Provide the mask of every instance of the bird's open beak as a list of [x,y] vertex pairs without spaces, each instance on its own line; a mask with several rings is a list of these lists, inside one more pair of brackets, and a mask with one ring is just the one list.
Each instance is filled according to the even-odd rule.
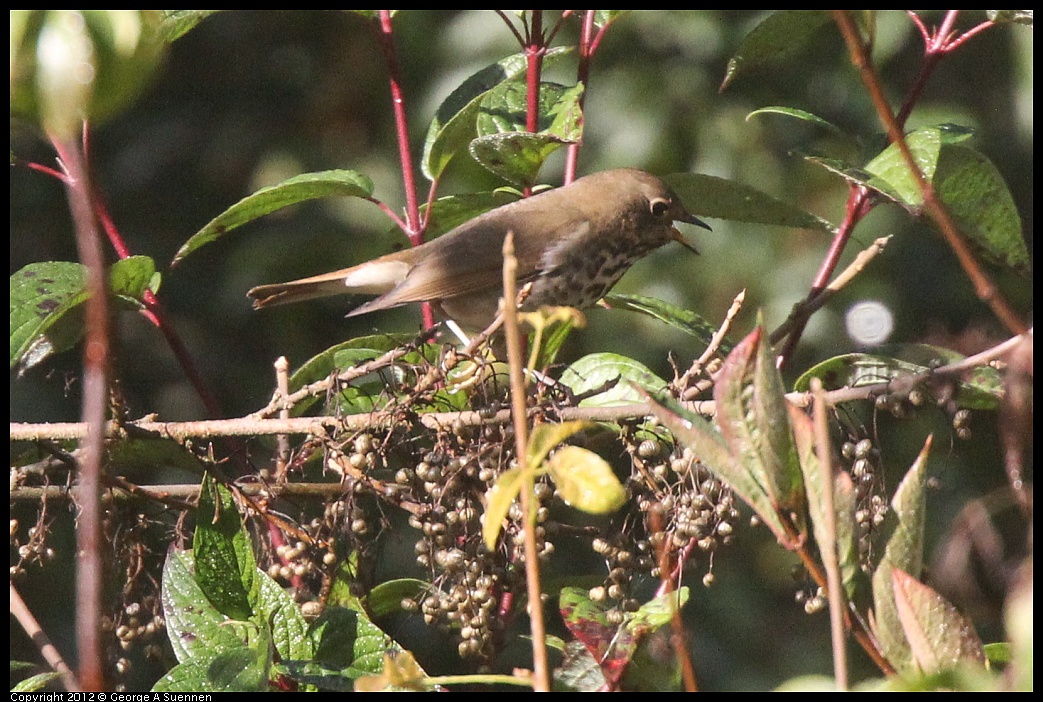
[[685,217],[681,218],[679,221],[695,225],[708,230],[712,231],[711,227],[701,220],[694,216],[686,213]]
[[[675,228],[671,228],[672,238],[693,252],[698,255],[699,253],[695,246],[691,243]],[[712,231],[711,227],[699,219],[692,215],[687,214],[682,219],[676,220],[697,226]]]

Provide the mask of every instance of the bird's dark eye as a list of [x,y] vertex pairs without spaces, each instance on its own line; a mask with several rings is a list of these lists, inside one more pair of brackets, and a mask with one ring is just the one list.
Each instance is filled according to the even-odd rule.
[[656,217],[661,217],[669,211],[670,205],[667,200],[657,198],[651,201],[650,205],[651,213]]

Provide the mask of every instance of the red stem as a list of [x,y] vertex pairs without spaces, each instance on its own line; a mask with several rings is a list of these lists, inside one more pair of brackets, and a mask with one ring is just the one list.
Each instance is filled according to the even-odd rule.
[[[189,381],[204,404],[209,418],[221,418],[223,414],[219,401],[210,389],[198,368],[190,352],[178,334],[160,301],[151,290],[146,290],[143,299],[146,309],[141,313],[160,331]],[[94,188],[92,194],[92,204],[94,213],[120,259],[128,258],[132,253],[115,224],[108,211],[103,199]]]
[[82,456],[78,463],[77,571],[76,576],[77,607],[76,612],[76,634],[79,657],[79,680],[84,690],[101,691],[106,689],[103,649],[101,635],[103,577],[101,517],[101,475],[108,406],[108,368],[110,348],[107,287],[103,252],[91,206],[90,189],[83,153],[77,143],[52,135],[51,140],[67,172],[67,194],[75,229],[79,257],[86,269],[86,286],[89,296],[85,304],[85,331],[82,415],[89,431],[82,445]]
[[[526,131],[536,133],[539,128],[539,102],[542,67],[542,59],[546,49],[545,39],[542,27],[542,10],[531,10],[532,19],[531,24],[527,31],[526,44],[524,49],[527,62],[526,72],[527,92]],[[526,188],[525,195],[531,194],[531,188]]]
[[[872,204],[867,188],[857,185],[851,185],[845,211],[845,217],[834,237],[807,295],[804,301],[811,301],[821,293],[829,283],[855,227],[871,208]],[[777,358],[777,365],[780,369],[791,357],[797,343],[801,337],[809,317],[805,315],[796,321],[792,330],[787,336],[785,345]]]
[[390,11],[380,9],[378,39],[388,67],[391,97],[396,129],[397,140],[407,204],[406,211],[407,222],[409,229],[407,233],[414,245],[422,244],[422,234],[419,230],[419,203],[417,197],[414,170],[408,136],[408,122],[405,109],[405,101],[401,85],[401,73],[394,41],[392,22]]
[[[408,122],[406,114],[404,96],[401,85],[401,73],[394,41],[391,15],[389,10],[380,10],[377,37],[388,67],[389,81],[404,188],[406,199],[406,233],[413,246],[418,246],[424,242],[424,232],[421,225],[414,170],[408,135]],[[435,326],[434,314],[430,303],[424,303],[422,307],[423,322],[426,329]]]
[[[917,14],[911,12],[907,13],[919,31],[926,47],[924,61],[899,111],[894,119],[897,132],[889,134],[890,141],[894,142],[921,96],[927,82],[939,64],[942,57],[991,24],[984,23],[959,36],[953,35],[953,27],[959,15],[959,10],[950,10],[946,15],[938,29],[932,33]],[[834,271],[840,256],[854,228],[868,212],[873,205],[864,188],[852,186],[847,203],[845,218],[813,283],[807,299],[812,299],[824,288]],[[777,358],[780,367],[788,360],[806,325],[806,319],[800,319],[787,338],[785,346]],[[929,205],[930,198],[925,197],[925,203]],[[980,291],[983,286],[975,285]]]
[[[889,138],[897,147],[909,171],[915,179],[923,197],[923,210],[935,223],[938,229],[959,260],[963,269],[972,283],[979,298],[984,301],[1008,328],[1018,334],[1026,333],[1026,323],[1001,294],[997,286],[979,264],[970,246],[959,231],[948,210],[934,191],[932,184],[923,173],[912,154],[896,121],[879,80],[853,21],[846,12],[837,10],[832,13],[848,47],[851,62],[858,70],[881,121],[887,131]],[[955,16],[951,12],[946,21]]]
[[68,186],[68,176],[60,171],[42,164],[31,162],[25,162],[24,165],[31,170],[34,170],[54,177]]
[[[582,116],[589,87],[589,70],[595,47],[592,42],[595,15],[596,11],[587,9],[583,18],[579,47],[579,59],[577,71],[577,81],[585,87],[579,98],[579,108]],[[569,185],[576,177],[578,159],[581,142],[569,144],[567,150],[564,183]]]

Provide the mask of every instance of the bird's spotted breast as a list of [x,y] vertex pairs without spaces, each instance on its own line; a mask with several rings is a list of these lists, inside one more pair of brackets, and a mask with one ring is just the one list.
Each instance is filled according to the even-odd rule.
[[635,260],[629,252],[621,248],[615,251],[611,247],[582,256],[575,256],[558,268],[535,279],[530,294],[525,303],[525,309],[535,309],[542,305],[555,305],[582,308],[588,307],[599,301],[623,275]]

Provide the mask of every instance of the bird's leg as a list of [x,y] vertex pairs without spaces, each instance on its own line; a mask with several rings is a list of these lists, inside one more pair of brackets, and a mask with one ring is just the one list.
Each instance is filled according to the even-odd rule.
[[467,348],[471,343],[471,339],[454,320],[447,318],[443,322],[447,329],[452,332],[463,345]]

